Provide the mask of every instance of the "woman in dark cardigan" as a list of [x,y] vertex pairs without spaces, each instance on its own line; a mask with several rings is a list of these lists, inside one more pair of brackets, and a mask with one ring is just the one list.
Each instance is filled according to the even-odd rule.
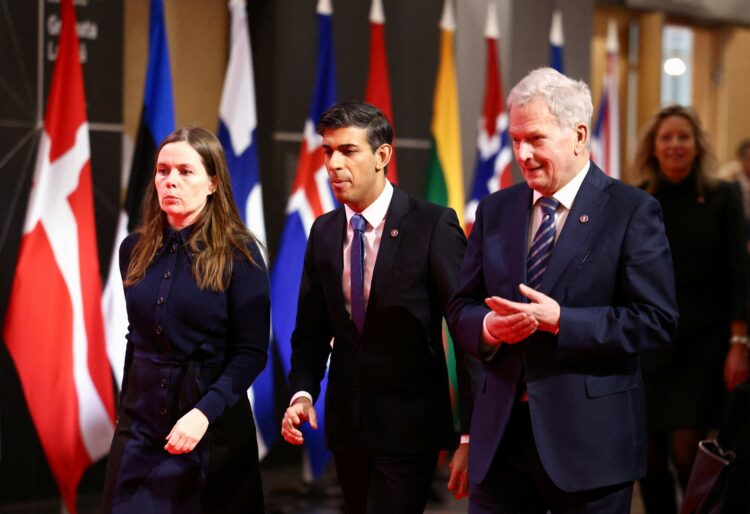
[[191,127],[177,130],[163,141],[157,154],[153,186],[148,189],[144,203],[143,227],[126,238],[120,248],[120,267],[124,281],[129,323],[126,358],[118,422],[108,463],[102,512],[119,513],[263,513],[263,502],[255,429],[246,391],[266,365],[270,311],[268,276],[258,244],[244,226],[234,203],[224,155],[217,137],[203,129]]
[[671,458],[683,490],[686,485],[700,440],[705,437],[709,428],[717,426],[717,415],[726,392],[748,378],[745,257],[740,199],[731,184],[711,178],[714,163],[705,133],[696,115],[688,109],[678,105],[660,110],[648,126],[635,158],[635,168],[645,179],[644,187],[660,201],[673,257],[679,313],[679,323],[670,350],[643,356],[648,428],[648,473],[641,483],[644,503],[649,514],[668,514],[676,512],[674,483],[667,462]]

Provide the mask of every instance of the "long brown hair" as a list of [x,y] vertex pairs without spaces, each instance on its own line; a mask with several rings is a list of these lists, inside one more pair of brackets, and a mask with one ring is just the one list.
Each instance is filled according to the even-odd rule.
[[667,118],[674,116],[682,117],[689,123],[692,129],[696,147],[696,156],[693,166],[695,173],[696,184],[699,196],[703,196],[707,188],[711,188],[717,183],[713,175],[716,169],[716,160],[709,144],[707,135],[696,113],[690,108],[678,105],[673,105],[661,109],[649,122],[645,127],[635,157],[633,167],[635,172],[641,175],[646,184],[646,189],[651,193],[656,192],[662,175],[658,162],[654,154],[656,134],[662,122]]
[[[161,142],[156,156],[166,144],[185,141],[198,153],[209,176],[214,178],[216,187],[214,193],[208,196],[207,201],[194,226],[187,243],[189,253],[193,255],[192,271],[199,288],[223,291],[228,287],[233,265],[233,251],[239,251],[252,265],[258,265],[246,246],[255,239],[242,222],[233,197],[225,156],[220,142],[211,132],[199,127],[185,127],[176,130]],[[142,207],[143,224],[138,230],[141,236],[133,250],[124,283],[128,287],[141,280],[163,242],[164,233],[167,226],[166,215],[161,209],[153,178],[151,187],[147,188]]]

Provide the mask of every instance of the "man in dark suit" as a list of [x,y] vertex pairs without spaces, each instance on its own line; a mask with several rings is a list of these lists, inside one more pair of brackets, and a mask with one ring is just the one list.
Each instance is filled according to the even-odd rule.
[[460,347],[483,361],[485,380],[475,397],[469,465],[470,513],[629,513],[633,480],[645,472],[644,407],[638,353],[668,345],[677,317],[671,257],[658,203],[646,193],[606,176],[589,158],[589,128],[593,108],[588,86],[544,67],[527,75],[509,94],[509,134],[525,182],[493,194],[481,201],[460,274],[459,289],[449,306],[449,322]]
[[[282,434],[289,443],[302,444],[303,437],[298,425],[306,421],[318,428],[314,406],[330,353],[325,425],[327,445],[331,448],[348,513],[421,513],[424,509],[440,449],[454,449],[458,439],[453,427],[446,365],[441,336],[442,318],[455,288],[466,242],[454,211],[414,198],[386,181],[386,168],[392,154],[392,130],[384,114],[371,105],[359,102],[344,102],[334,106],[321,116],[317,129],[322,138],[327,172],[335,197],[343,206],[318,218],[311,229],[306,250],[295,331],[292,337],[290,389],[294,394],[282,422]],[[465,482],[464,489],[468,487],[464,469],[455,465],[451,482]],[[461,446],[465,461],[466,445]]]

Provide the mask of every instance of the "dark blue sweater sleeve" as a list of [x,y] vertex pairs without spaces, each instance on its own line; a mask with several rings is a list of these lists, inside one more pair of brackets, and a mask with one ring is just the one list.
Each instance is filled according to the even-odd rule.
[[270,289],[268,273],[259,249],[255,243],[250,243],[248,247],[255,260],[255,264],[249,262],[243,257],[235,256],[231,281],[227,292],[228,320],[225,364],[222,372],[195,407],[205,414],[210,422],[214,420],[246,394],[249,387],[266,366],[270,332]]

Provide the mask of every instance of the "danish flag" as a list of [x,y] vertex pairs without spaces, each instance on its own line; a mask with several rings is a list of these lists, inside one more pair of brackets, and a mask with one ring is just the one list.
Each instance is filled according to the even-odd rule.
[[90,156],[89,136],[73,0],[61,0],[62,25],[59,52],[53,73],[46,114],[25,221],[17,266],[3,335],[18,372],[30,413],[49,464],[68,510],[75,514],[76,488],[85,469],[108,452],[114,429],[114,392],[106,353],[101,305],[102,291],[96,240]]

